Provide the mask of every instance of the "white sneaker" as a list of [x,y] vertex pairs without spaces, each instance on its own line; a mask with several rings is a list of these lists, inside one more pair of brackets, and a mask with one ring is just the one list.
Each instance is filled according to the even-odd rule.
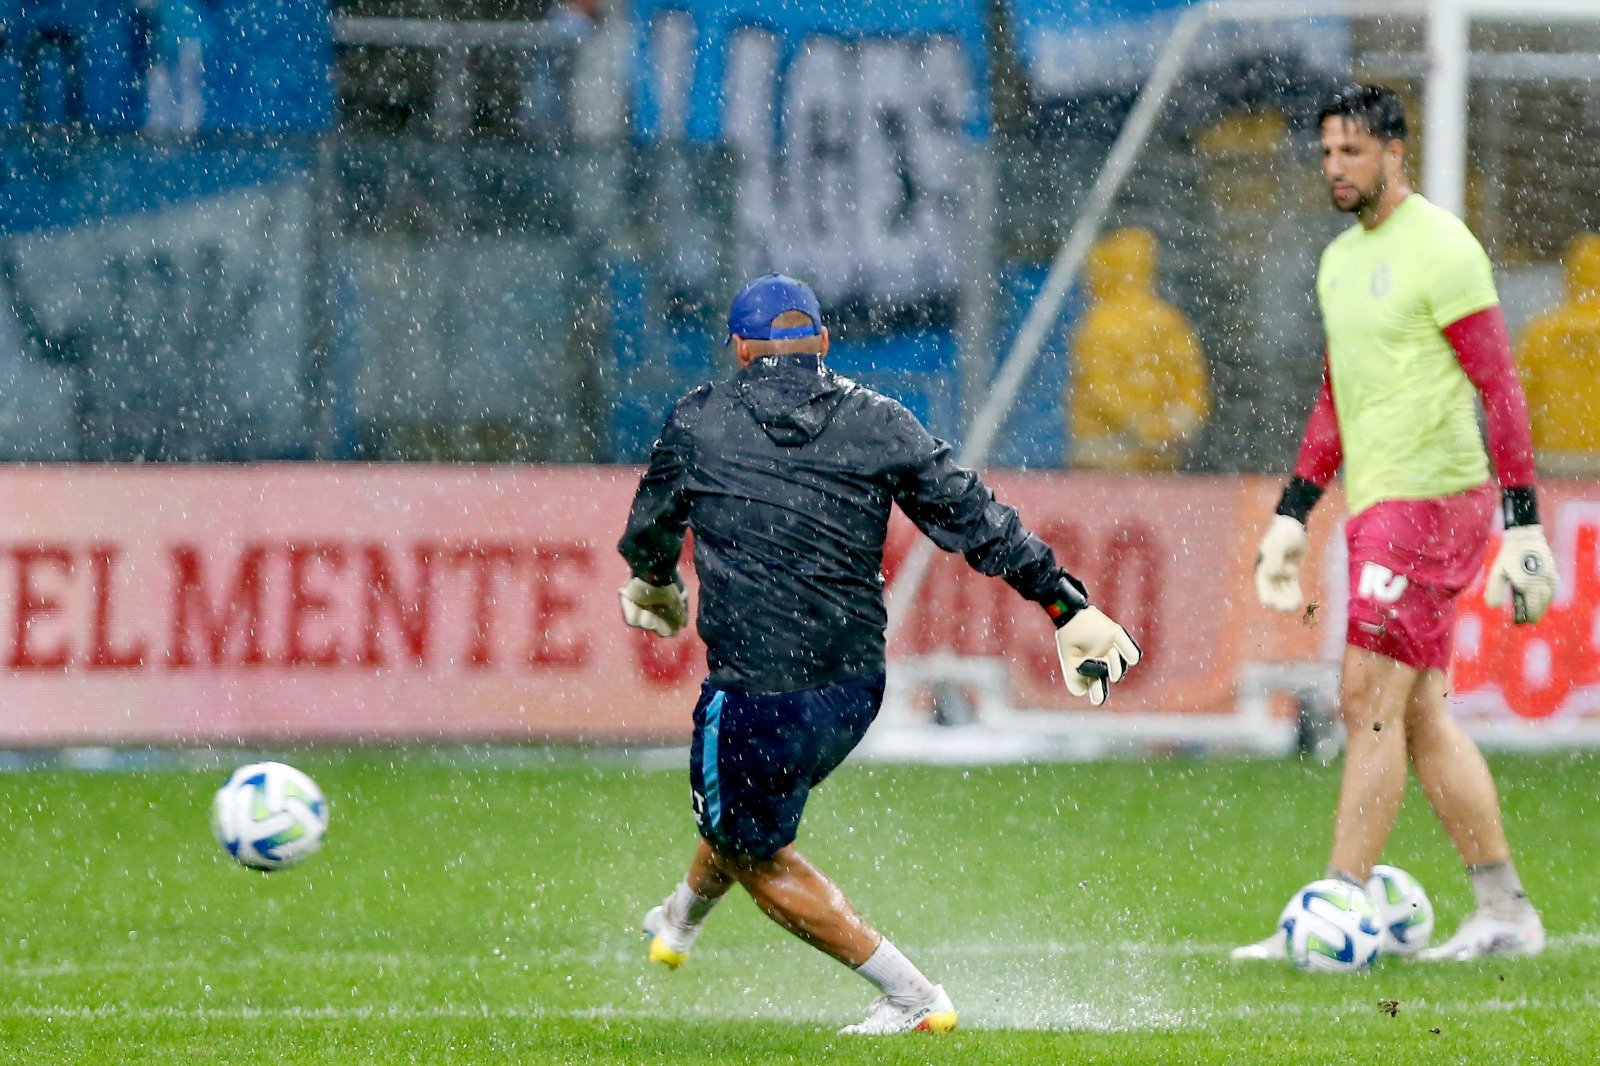
[[1425,961],[1466,961],[1489,956],[1511,957],[1538,955],[1545,946],[1545,934],[1539,914],[1531,911],[1526,917],[1518,920],[1498,919],[1480,912],[1467,919],[1450,939],[1441,945],[1421,951],[1414,958]]
[[1257,942],[1234,948],[1229,955],[1233,961],[1286,961],[1288,957],[1287,936],[1281,927],[1269,936]]
[[663,964],[670,970],[674,970],[686,961],[693,944],[700,931],[700,927],[685,928],[667,919],[664,904],[648,911],[641,924],[643,932],[651,938],[648,950],[649,961]]
[[880,996],[869,1005],[866,1018],[860,1023],[842,1028],[839,1033],[843,1035],[891,1035],[912,1032],[948,1033],[956,1028],[957,1014],[952,1002],[942,986],[934,986],[933,996],[925,1002],[909,1006],[896,1004],[886,996]]

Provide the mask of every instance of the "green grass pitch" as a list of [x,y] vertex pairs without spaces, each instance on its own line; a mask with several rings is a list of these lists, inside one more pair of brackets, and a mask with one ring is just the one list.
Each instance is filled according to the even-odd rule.
[[[1385,960],[1369,974],[1335,978],[1228,962],[1226,948],[1268,931],[1284,898],[1322,871],[1338,769],[1282,762],[1172,760],[988,768],[846,767],[813,797],[800,847],[838,878],[865,913],[950,991],[962,1015],[957,1034],[866,1042],[834,1036],[872,997],[865,982],[783,934],[737,894],[714,915],[690,962],[674,974],[646,966],[636,919],[672,886],[693,843],[685,774],[615,757],[502,752],[477,757],[371,751],[292,755],[327,791],[334,815],[326,848],[303,867],[264,876],[233,865],[209,839],[208,804],[223,768],[101,772],[35,770],[0,774],[0,1062],[166,1063],[1109,1062],[1596,1062],[1600,1025],[1600,755],[1506,756],[1493,759],[1522,876],[1544,912],[1552,945],[1540,959],[1447,965]],[[1461,868],[1414,789],[1386,856],[1429,887],[1447,935],[1471,901]]]

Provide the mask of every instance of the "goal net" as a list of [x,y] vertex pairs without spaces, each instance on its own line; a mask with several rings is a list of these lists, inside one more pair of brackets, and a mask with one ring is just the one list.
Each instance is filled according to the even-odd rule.
[[[1121,748],[1232,746],[1263,752],[1325,747],[1343,638],[1342,503],[1333,497],[1313,518],[1307,616],[1285,622],[1254,606],[1250,552],[1292,459],[1320,374],[1321,329],[1313,294],[1319,252],[1349,220],[1330,210],[1320,174],[1314,113],[1333,87],[1351,81],[1382,82],[1402,94],[1411,128],[1406,157],[1415,188],[1466,218],[1489,252],[1513,337],[1564,300],[1567,250],[1600,224],[1600,5],[1562,0],[1334,3],[1210,3],[1179,10],[1165,21],[1053,35],[1012,26],[1031,90],[1021,135],[1001,139],[1002,245],[1011,261],[1036,264],[986,397],[962,441],[961,461],[980,468],[1051,465],[1066,472],[995,471],[997,487],[1091,584],[1097,601],[1141,638],[1149,658],[1101,711],[1066,697],[1045,636],[1008,590],[981,591],[981,579],[903,526],[892,549],[890,694],[873,749],[890,754],[1091,755]],[[1182,448],[1183,478],[1085,470],[1090,458],[1068,413],[1074,388],[1073,336],[1091,300],[1083,280],[1098,240],[1132,228],[1149,234],[1156,257],[1154,292],[1177,311],[1203,351],[1210,411]],[[1468,605],[1459,630],[1455,692],[1468,727],[1492,742],[1543,744],[1600,741],[1600,590],[1591,589],[1599,505],[1593,480],[1549,485],[1543,497],[1566,582],[1555,622],[1514,634],[1494,615]],[[1137,83],[1084,82],[1095,66],[1139,71]],[[1053,432],[1063,436],[1058,455],[1024,446]]]

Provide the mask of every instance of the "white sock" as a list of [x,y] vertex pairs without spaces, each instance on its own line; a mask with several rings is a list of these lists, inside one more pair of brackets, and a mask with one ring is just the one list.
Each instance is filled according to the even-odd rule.
[[686,882],[682,882],[674,888],[664,907],[666,919],[676,925],[687,930],[696,929],[703,924],[706,918],[719,901],[721,897],[704,897],[694,892]]
[[1499,920],[1515,921],[1524,917],[1532,910],[1532,906],[1510,859],[1496,863],[1468,865],[1467,870],[1473,887],[1479,911]]
[[873,954],[855,970],[873,984],[893,1002],[903,1005],[921,1004],[934,996],[934,985],[891,943],[883,937]]
[[1359,888],[1365,888],[1364,882],[1358,878],[1352,873],[1330,863],[1325,870],[1324,879],[1337,880],[1350,884]]

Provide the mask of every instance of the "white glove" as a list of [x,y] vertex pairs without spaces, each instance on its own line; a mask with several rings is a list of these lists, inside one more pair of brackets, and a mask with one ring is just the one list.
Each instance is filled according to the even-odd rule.
[[1140,661],[1142,651],[1124,628],[1092,605],[1083,609],[1057,630],[1056,639],[1061,666],[1069,692],[1076,696],[1088,695],[1094,707],[1103,704],[1107,698],[1110,684],[1121,680],[1127,669]]
[[618,591],[624,620],[631,627],[652,631],[662,637],[672,637],[682,629],[688,620],[689,604],[684,590],[675,582],[666,586],[654,586],[634,576]]
[[1485,592],[1485,602],[1492,607],[1503,607],[1509,598],[1513,608],[1513,619],[1516,624],[1536,623],[1544,616],[1554,597],[1559,582],[1553,553],[1539,524],[1507,528],[1499,551],[1490,569]]
[[1299,578],[1299,567],[1307,549],[1307,537],[1305,527],[1301,522],[1286,515],[1276,514],[1260,542],[1255,573],[1255,584],[1259,601],[1268,608],[1286,613],[1299,609],[1303,598]]

